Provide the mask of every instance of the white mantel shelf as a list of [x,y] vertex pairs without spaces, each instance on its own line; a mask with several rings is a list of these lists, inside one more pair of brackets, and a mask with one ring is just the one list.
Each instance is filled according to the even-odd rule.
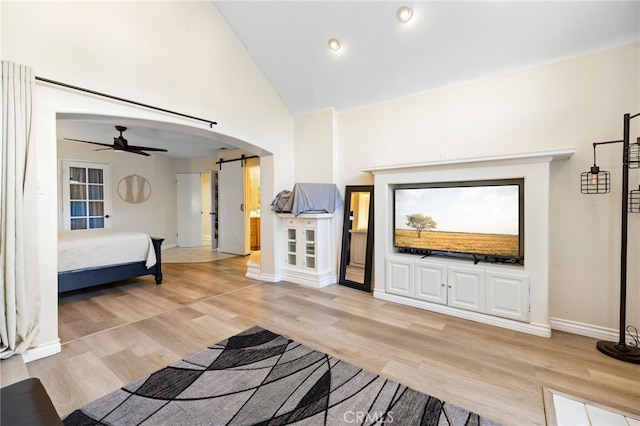
[[361,171],[373,174],[388,173],[392,173],[400,171],[407,171],[411,169],[419,169],[472,165],[479,163],[491,163],[497,165],[520,164],[534,162],[550,162],[556,160],[562,160],[570,158],[575,152],[577,148],[563,148],[561,149],[516,153],[481,157],[456,158],[439,160],[428,162],[378,166],[374,166],[361,169]]

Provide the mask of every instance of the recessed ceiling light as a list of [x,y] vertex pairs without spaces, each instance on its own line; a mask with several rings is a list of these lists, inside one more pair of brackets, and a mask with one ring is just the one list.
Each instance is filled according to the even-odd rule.
[[341,46],[340,42],[336,39],[335,38],[331,38],[328,42],[328,45],[331,50],[335,51],[339,50]]
[[408,6],[401,6],[397,11],[397,17],[400,22],[404,23],[408,22],[411,18],[413,13],[412,9]]

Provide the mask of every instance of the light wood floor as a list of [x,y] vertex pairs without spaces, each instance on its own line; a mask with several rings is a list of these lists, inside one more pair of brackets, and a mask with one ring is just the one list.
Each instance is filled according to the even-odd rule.
[[98,289],[60,297],[59,330],[63,345],[61,354],[26,364],[29,375],[40,377],[51,396],[59,414],[63,415],[126,384],[254,325],[258,325],[422,391],[508,425],[545,425],[543,386],[634,414],[640,414],[640,365],[629,364],[606,357],[596,350],[594,339],[556,331],[550,340],[376,300],[369,294],[337,285],[318,290],[288,283],[265,283],[244,278],[246,258],[232,258],[209,263],[164,265],[164,283],[157,287],[149,277]]

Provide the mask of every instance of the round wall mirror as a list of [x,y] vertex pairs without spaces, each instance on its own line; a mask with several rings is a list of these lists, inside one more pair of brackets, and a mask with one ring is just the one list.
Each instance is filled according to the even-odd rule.
[[124,177],[118,184],[117,189],[119,197],[126,202],[134,204],[142,203],[148,199],[151,194],[151,184],[143,177],[135,174]]

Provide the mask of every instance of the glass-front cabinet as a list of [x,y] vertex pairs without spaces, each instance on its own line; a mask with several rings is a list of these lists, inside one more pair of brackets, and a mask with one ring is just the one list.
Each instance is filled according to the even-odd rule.
[[287,242],[286,261],[288,265],[293,266],[297,266],[297,228],[287,228]]
[[305,228],[304,232],[305,236],[305,240],[304,259],[305,259],[304,266],[311,269],[315,269],[316,265],[316,230],[313,228]]
[[336,251],[336,243],[332,231],[333,214],[303,214],[297,216],[286,214],[276,214],[285,224],[283,234],[285,238],[283,244],[284,249],[281,273],[283,280],[316,287],[326,286],[337,282],[336,266],[337,262]]
[[[297,219],[289,219],[286,231],[287,238],[286,245],[286,262],[288,266],[295,267],[300,266],[304,268],[316,269],[316,226],[315,221],[302,221],[302,227]],[[299,263],[299,259],[302,259],[302,263]],[[301,235],[303,239],[298,239]],[[300,255],[298,252],[301,250]]]

